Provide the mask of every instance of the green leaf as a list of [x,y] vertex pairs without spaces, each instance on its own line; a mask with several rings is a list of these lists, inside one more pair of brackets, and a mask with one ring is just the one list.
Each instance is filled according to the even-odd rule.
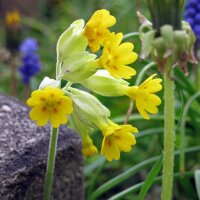
[[195,184],[198,195],[199,200],[200,198],[200,170],[196,170],[194,174],[195,180]]
[[145,180],[141,190],[140,191],[138,198],[138,200],[143,200],[146,194],[151,186],[154,182],[155,179],[157,175],[160,171],[162,166],[163,158],[163,154],[162,154],[155,163],[153,167]]

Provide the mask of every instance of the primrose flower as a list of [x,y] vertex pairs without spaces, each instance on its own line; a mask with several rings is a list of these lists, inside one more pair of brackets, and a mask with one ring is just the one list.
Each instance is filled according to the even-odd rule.
[[108,161],[112,161],[113,159],[118,160],[120,159],[120,151],[127,152],[131,151],[131,146],[136,144],[136,141],[134,135],[131,133],[136,132],[138,132],[137,128],[136,128],[131,125],[120,125],[116,124],[109,120],[109,123],[103,127],[101,129],[104,137],[103,140],[101,150],[101,154],[106,156],[106,158]]
[[83,35],[87,38],[89,44],[88,44],[92,52],[97,52],[100,48],[101,44],[103,46],[107,41],[108,38],[110,34],[110,31],[107,29],[112,26],[116,23],[116,20],[114,16],[110,15],[110,13],[108,10],[102,9],[103,10],[98,10],[95,12],[87,23],[84,29]]
[[136,101],[136,106],[140,114],[146,119],[150,119],[149,114],[148,116],[147,112],[154,114],[158,112],[157,105],[158,107],[161,103],[161,101],[159,97],[154,94],[162,89],[162,85],[160,84],[162,81],[163,80],[158,78],[154,79],[153,79],[156,74],[154,74],[148,78],[139,86],[126,87],[125,91],[125,95],[129,96],[132,99]]
[[138,56],[137,55],[133,50],[134,46],[131,42],[127,42],[120,44],[124,35],[121,33],[116,34],[112,33],[109,38],[103,49],[102,55],[101,56],[98,60],[99,64],[99,66],[109,71],[111,75],[117,78],[120,78],[129,79],[136,74],[136,70],[132,68],[127,66],[127,65],[132,63],[135,62]]
[[47,87],[42,90],[37,90],[33,92],[32,92],[31,96],[27,101],[27,105],[32,108],[31,112],[30,113],[30,119],[35,120],[38,126],[43,126],[50,120],[51,125],[55,128],[58,128],[61,124],[65,124],[67,121],[67,114],[73,113],[72,112],[73,108],[72,107],[72,101],[69,97],[65,96],[63,91],[60,89],[51,87]]
[[14,26],[19,25],[19,24],[21,20],[20,13],[17,11],[11,11],[13,12],[8,12],[6,13],[5,24],[9,27],[10,27]]

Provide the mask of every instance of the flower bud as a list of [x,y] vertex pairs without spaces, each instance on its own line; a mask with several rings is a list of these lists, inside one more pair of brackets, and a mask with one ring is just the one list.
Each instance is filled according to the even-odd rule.
[[98,151],[95,145],[94,145],[92,140],[89,134],[93,129],[85,124],[79,120],[77,116],[73,113],[72,113],[69,118],[69,120],[71,123],[73,127],[80,135],[82,139],[82,151],[83,155],[88,156],[90,156],[94,154],[98,153]]
[[70,91],[69,95],[72,99],[73,103],[73,107],[75,115],[79,118],[79,120],[91,127],[97,127],[101,126],[98,124],[102,124],[105,123],[110,115],[110,111],[95,97],[87,92],[72,88],[69,89]]
[[81,83],[84,86],[90,90],[94,92],[103,96],[123,96],[124,94],[123,90],[124,86],[128,86],[129,83],[124,80],[119,78],[120,79],[115,78],[109,74],[110,73],[106,70],[98,70],[96,73]]
[[47,87],[59,88],[61,83],[60,82],[59,80],[51,79],[49,77],[45,77],[42,81],[39,86],[39,89],[43,89]]

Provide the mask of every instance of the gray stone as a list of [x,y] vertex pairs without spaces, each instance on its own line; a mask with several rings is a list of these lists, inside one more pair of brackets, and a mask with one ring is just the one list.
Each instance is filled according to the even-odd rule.
[[[50,126],[48,125],[44,127],[37,127],[37,125],[29,119],[29,108],[28,108],[17,100],[11,97],[5,96],[0,94],[0,200],[39,200],[43,198],[43,187],[45,175],[48,149],[50,132]],[[79,200],[84,199],[83,180],[83,160],[81,152],[81,141],[78,135],[73,131],[65,126],[62,126],[59,133],[57,151],[55,173],[54,179],[52,199],[57,200]]]

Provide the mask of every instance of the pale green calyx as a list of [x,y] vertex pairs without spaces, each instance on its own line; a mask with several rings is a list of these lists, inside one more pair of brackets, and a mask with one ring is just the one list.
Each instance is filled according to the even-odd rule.
[[45,89],[43,88],[50,87],[59,88],[61,83],[59,80],[52,79],[48,77],[45,77],[42,81],[39,86],[39,89]]
[[81,121],[89,126],[94,128],[99,126],[99,124],[105,123],[110,115],[110,111],[95,97],[87,92],[72,88],[69,88],[70,92],[69,95],[73,102],[73,111],[74,113],[79,119]]
[[93,131],[93,128],[92,128],[88,126],[84,123],[78,119],[78,117],[74,114],[76,113],[72,113],[69,117],[69,121],[70,121],[73,127],[77,132],[78,133],[79,133],[81,137],[85,137],[83,136],[87,135]]
[[122,79],[118,79],[111,76],[107,70],[98,70],[96,73],[81,83],[84,86],[90,90],[94,92],[103,96],[123,96],[124,94],[124,86],[128,86],[129,84],[128,82]]
[[63,79],[72,82],[80,82],[87,78],[93,74],[95,73],[95,68],[96,68],[94,60],[97,56],[94,54],[90,54],[89,52],[85,51],[87,47],[88,43],[86,38],[82,35],[84,24],[84,20],[80,19],[72,23],[68,29],[62,34],[58,40],[57,45],[57,60],[56,75],[57,79]]

